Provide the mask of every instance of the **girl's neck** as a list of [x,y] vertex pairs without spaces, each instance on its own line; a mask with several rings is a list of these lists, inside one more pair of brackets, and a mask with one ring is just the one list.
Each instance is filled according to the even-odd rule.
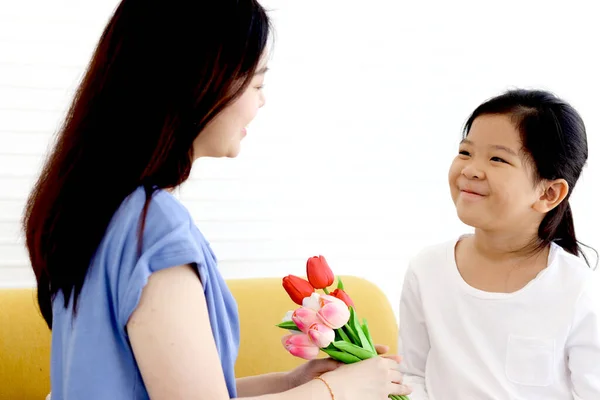
[[508,232],[492,232],[479,229],[475,229],[475,233],[472,239],[473,246],[476,251],[487,259],[500,261],[517,258],[530,257],[538,252],[537,249],[538,239],[537,230],[532,232],[525,230],[518,232],[514,231]]

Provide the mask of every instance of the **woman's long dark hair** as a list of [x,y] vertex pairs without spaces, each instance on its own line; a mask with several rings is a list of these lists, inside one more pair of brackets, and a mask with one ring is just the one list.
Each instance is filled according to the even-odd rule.
[[31,264],[37,280],[39,306],[48,326],[52,328],[52,301],[58,292],[63,291],[66,307],[72,297],[74,313],[92,259],[112,217],[124,199],[142,184],[147,190],[146,208],[154,188],[173,188],[184,182],[189,176],[193,159],[193,141],[210,120],[245,90],[265,53],[271,25],[265,11],[255,0],[123,0],[106,26],[58,136],[56,143],[27,202],[23,223]]
[[471,126],[477,117],[490,114],[509,115],[520,133],[523,146],[533,165],[536,181],[562,179],[567,181],[569,188],[568,196],[555,208],[546,214],[538,230],[538,238],[535,248],[542,248],[554,242],[570,253],[583,258],[589,263],[576,237],[571,207],[569,203],[569,198],[587,161],[588,155],[587,135],[584,123],[578,112],[567,102],[546,91],[521,89],[508,91],[481,104],[471,115],[465,124],[464,137],[468,136]]

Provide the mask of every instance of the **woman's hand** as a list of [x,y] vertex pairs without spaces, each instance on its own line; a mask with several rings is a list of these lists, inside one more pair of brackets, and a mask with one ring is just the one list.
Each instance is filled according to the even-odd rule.
[[[330,358],[325,358],[323,359],[317,359],[309,361],[303,364],[286,374],[289,389],[302,385],[323,374],[335,370],[343,364]],[[377,354],[382,355],[389,351],[389,347],[385,345],[375,345]]]

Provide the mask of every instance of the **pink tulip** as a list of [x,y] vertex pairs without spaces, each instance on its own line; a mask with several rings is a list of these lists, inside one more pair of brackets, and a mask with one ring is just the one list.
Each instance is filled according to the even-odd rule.
[[311,360],[317,358],[320,350],[311,340],[306,334],[300,333],[295,333],[283,337],[282,342],[287,351],[294,356],[302,358],[307,360]]
[[319,311],[321,307],[321,294],[316,292],[315,292],[310,295],[310,296],[303,299],[303,301],[302,306],[317,311]]
[[344,326],[349,321],[350,313],[348,306],[341,300],[335,297],[328,295],[321,295],[320,298],[321,308],[317,313],[324,324],[333,329],[338,329]]
[[335,339],[335,333],[332,329],[327,326],[320,323],[315,323],[309,328],[308,335],[313,343],[320,348],[325,348],[329,346]]
[[292,320],[296,325],[301,332],[307,333],[311,325],[312,325],[320,321],[316,311],[312,309],[304,307],[299,307],[301,308],[296,309],[292,315]]

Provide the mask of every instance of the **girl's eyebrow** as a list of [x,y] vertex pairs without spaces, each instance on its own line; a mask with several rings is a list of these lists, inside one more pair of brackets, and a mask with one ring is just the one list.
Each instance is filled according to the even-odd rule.
[[[490,145],[489,147],[506,152],[516,157],[518,155],[515,151],[508,147],[500,145]],[[474,145],[474,142],[466,138],[461,141],[461,145],[462,144]]]
[[508,153],[516,157],[517,155],[517,153],[511,149],[505,146],[499,145],[492,145],[491,147],[495,149],[503,151]]

